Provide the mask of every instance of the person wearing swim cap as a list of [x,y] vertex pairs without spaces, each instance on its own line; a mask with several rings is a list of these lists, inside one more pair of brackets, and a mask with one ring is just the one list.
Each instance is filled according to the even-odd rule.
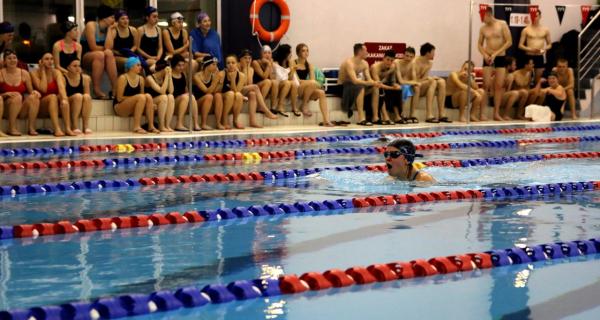
[[221,41],[219,34],[215,30],[211,29],[211,20],[207,13],[202,12],[198,14],[196,20],[198,26],[189,33],[192,38],[192,50],[194,57],[200,65],[201,61],[204,56],[210,55],[214,57],[218,60],[219,69],[224,69],[224,61],[222,56]]
[[388,170],[389,176],[402,181],[435,182],[435,179],[429,174],[423,171],[418,170],[414,165],[414,159],[418,157],[423,157],[423,155],[416,153],[416,149],[414,145],[411,141],[404,139],[397,139],[388,144],[384,153],[384,156]]

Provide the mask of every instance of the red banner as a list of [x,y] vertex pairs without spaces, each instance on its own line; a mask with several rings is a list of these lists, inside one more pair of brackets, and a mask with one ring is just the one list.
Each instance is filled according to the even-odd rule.
[[385,51],[390,50],[394,50],[396,53],[396,58],[400,59],[400,58],[404,57],[404,53],[406,49],[406,43],[390,43],[368,42],[364,42],[368,52],[368,56],[366,60],[370,65],[377,61],[379,61],[383,59]]
[[479,12],[481,20],[482,23],[484,21],[484,17],[487,11],[487,8],[490,7],[486,4],[480,4],[479,7]]
[[582,21],[582,25],[586,25],[588,21],[589,15],[591,10],[591,6],[589,5],[582,5],[581,8]]
[[529,6],[529,12],[532,24],[536,22],[537,18],[537,15],[539,10],[539,6],[537,5],[533,5]]

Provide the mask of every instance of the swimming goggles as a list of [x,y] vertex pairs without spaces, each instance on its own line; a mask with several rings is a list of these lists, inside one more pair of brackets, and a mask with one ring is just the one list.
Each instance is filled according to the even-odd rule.
[[408,152],[408,150],[404,148],[400,148],[400,150],[398,151],[387,151],[383,152],[384,158],[390,158],[395,159],[402,155],[409,157],[418,158],[423,157],[423,155],[414,153]]

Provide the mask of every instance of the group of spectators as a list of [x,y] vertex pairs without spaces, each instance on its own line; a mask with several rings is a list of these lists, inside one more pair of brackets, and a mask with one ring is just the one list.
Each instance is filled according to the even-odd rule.
[[[291,45],[282,44],[273,52],[269,46],[262,47],[259,59],[254,60],[249,49],[223,58],[219,34],[211,28],[211,19],[204,11],[196,16],[196,27],[189,34],[184,27],[184,17],[178,11],[170,15],[170,25],[162,30],[158,25],[159,17],[156,7],[145,7],[145,23],[137,28],[130,26],[127,12],[102,5],[98,8],[96,20],[87,22],[80,37],[77,24],[66,20],[61,27],[64,37],[53,45],[52,50],[41,57],[35,70],[28,72],[10,46],[14,29],[8,22],[0,23],[0,50],[3,54],[0,64],[0,115],[9,120],[6,132],[0,128],[0,136],[21,135],[16,124],[18,118],[28,119],[28,135],[39,135],[35,120],[39,117],[50,117],[54,136],[91,134],[88,122],[92,107],[91,98],[113,100],[115,114],[122,117],[133,117],[133,132],[140,134],[190,130],[184,122],[185,114],[192,114],[192,131],[212,130],[207,120],[211,111],[216,116],[216,129],[244,129],[239,117],[246,100],[250,127],[260,127],[256,113],[262,113],[267,118],[313,116],[307,105],[312,100],[318,101],[323,120],[320,126],[335,126],[330,121],[322,71],[308,61],[309,49],[306,44],[296,45],[294,59]],[[516,71],[515,59],[506,56],[506,49],[512,44],[506,23],[494,18],[489,10],[480,31],[479,47],[484,59],[484,87],[480,89],[470,75],[474,63],[468,61],[446,79],[430,75],[436,47],[429,43],[422,44],[418,58],[414,48],[408,47],[402,59],[396,59],[396,52],[389,50],[382,60],[370,66],[366,63],[367,51],[363,44],[354,45],[354,56],[344,61],[340,67],[339,82],[343,89],[341,106],[351,118],[356,105],[359,125],[418,123],[415,111],[421,96],[426,97],[426,123],[452,122],[446,115],[446,105],[460,109],[459,122],[467,121],[465,107],[469,96],[472,100],[471,121],[487,120],[485,109],[490,94],[494,101],[494,120],[525,119],[525,106],[535,103],[559,105],[551,107],[555,119],[561,120],[564,103],[544,101],[549,94],[564,102],[567,96],[575,119],[573,73],[564,60],[560,60],[554,72],[548,78],[549,88],[541,89],[542,79],[540,70],[549,37],[547,29],[539,26],[539,17],[523,32],[520,47],[528,53],[526,64]],[[105,73],[111,86],[108,92],[101,87]],[[186,79],[187,67],[194,69],[192,79]],[[291,113],[285,110],[286,100],[290,101]],[[192,102],[187,88],[190,81],[192,89]],[[90,71],[91,77],[82,73],[82,67]],[[403,103],[410,107],[403,115]],[[143,115],[148,123],[142,126]],[[437,100],[437,112],[432,108]]]

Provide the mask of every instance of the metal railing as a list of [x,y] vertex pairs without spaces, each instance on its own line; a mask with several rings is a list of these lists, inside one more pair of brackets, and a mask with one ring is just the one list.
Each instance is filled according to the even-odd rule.
[[[595,69],[597,63],[600,59],[600,32],[594,33],[582,48],[582,39],[594,29],[590,27],[600,18],[600,12],[598,12],[581,31],[578,36],[577,71],[577,87],[579,91],[584,90],[582,86],[582,81],[587,78],[591,78],[592,84],[593,86],[598,74],[591,74]],[[593,118],[593,102],[594,89],[592,86],[592,96],[590,110],[590,118]],[[576,94],[579,100],[580,95]]]

